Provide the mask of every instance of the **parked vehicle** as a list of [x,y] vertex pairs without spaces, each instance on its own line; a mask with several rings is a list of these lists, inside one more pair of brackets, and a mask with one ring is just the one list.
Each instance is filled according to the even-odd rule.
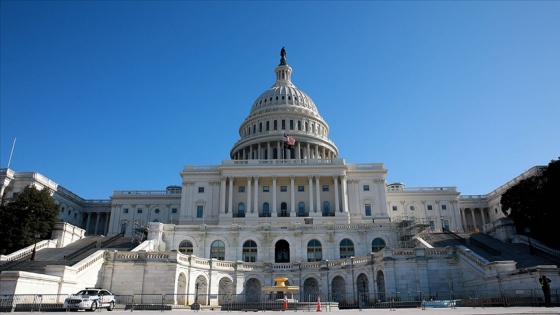
[[94,311],[99,308],[105,308],[109,311],[112,311],[114,309],[115,301],[115,297],[112,293],[107,290],[99,288],[87,288],[72,295],[66,299],[64,303],[64,307],[68,310],[75,311],[82,309],[88,311]]

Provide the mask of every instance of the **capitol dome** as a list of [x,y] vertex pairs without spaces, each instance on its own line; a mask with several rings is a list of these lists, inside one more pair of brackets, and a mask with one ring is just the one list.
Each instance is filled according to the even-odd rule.
[[338,150],[333,142],[328,138],[329,128],[327,124],[320,115],[313,101],[307,94],[296,87],[291,81],[292,68],[286,63],[286,51],[282,47],[280,64],[275,68],[276,80],[272,87],[263,93],[253,102],[250,113],[241,125],[239,129],[240,140],[234,145],[230,153],[231,160],[271,160],[294,159],[302,160],[313,159],[333,159],[338,157]]

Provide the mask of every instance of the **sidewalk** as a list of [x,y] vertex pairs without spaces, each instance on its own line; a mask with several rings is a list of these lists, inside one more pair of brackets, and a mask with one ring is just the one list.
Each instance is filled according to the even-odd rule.
[[[459,307],[454,309],[448,308],[427,308],[423,310],[420,308],[398,308],[394,310],[386,309],[366,309],[361,311],[357,309],[332,311],[330,312],[325,309],[321,313],[329,313],[345,315],[355,314],[358,315],[377,315],[381,314],[388,315],[445,315],[449,314],[466,315],[485,315],[498,314],[517,315],[560,314],[560,307],[553,308],[535,307],[513,307],[505,308],[501,307],[481,308]],[[302,313],[316,313],[318,312],[286,311],[247,312],[239,311],[201,311],[197,312],[189,309],[177,309],[170,311],[132,311],[117,310],[110,312],[103,310],[99,310],[93,313],[103,312],[107,315],[155,315],[169,313],[176,315],[179,313],[184,314],[198,314],[202,315],[225,314],[284,314],[286,315]],[[15,314],[30,314],[37,315],[37,312],[16,312]],[[61,312],[47,312],[50,314],[63,313]]]

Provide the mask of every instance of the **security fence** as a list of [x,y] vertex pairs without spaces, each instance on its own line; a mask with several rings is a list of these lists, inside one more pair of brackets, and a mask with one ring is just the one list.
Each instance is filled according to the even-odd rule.
[[[544,296],[542,290],[528,289],[514,289],[508,290],[437,291],[415,291],[345,294],[341,293],[325,295],[319,294],[305,294],[301,292],[295,293],[293,297],[288,299],[276,294],[247,295],[243,294],[190,294],[150,294],[116,295],[114,309],[121,310],[148,310],[165,311],[175,309],[238,311],[262,310],[315,311],[321,308],[328,309],[403,308],[438,308],[477,307],[544,306]],[[19,294],[15,295],[0,295],[0,312],[17,312],[64,311],[64,300],[71,295],[61,294]],[[550,291],[552,306],[560,306],[560,290],[554,289]]]

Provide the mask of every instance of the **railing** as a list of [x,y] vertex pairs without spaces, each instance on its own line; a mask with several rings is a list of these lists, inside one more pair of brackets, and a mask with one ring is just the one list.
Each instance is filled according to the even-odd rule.
[[64,256],[64,260],[71,260],[79,256],[87,251],[91,249],[96,248],[97,244],[97,241],[95,241],[79,249],[68,255],[66,255]]
[[451,231],[449,229],[443,228],[444,235],[445,234],[446,234],[457,240],[463,244],[466,244],[466,240],[462,237]]
[[100,247],[102,248],[115,241],[120,238],[124,236],[124,232],[117,234],[107,240],[100,243]]
[[[416,309],[439,308],[472,307],[484,308],[493,307],[535,307],[544,306],[544,296],[541,289],[476,290],[454,291],[447,290],[369,292],[371,284],[356,284],[357,290],[356,294],[344,292],[344,286],[331,288],[340,291],[327,294],[310,294],[301,290],[284,298],[282,294],[239,294],[223,293],[175,294],[171,293],[161,294],[148,294],[114,295],[114,309],[119,310],[136,311],[157,310],[155,311],[188,310],[256,311],[277,311],[281,310],[290,311],[304,311],[313,312],[321,310],[328,311],[340,309],[381,309],[412,308]],[[0,295],[0,312],[12,312],[16,311],[33,312],[66,311],[64,301],[71,295],[59,294],[17,294],[15,295]],[[560,289],[551,289],[551,306],[560,306]]]
[[490,246],[478,240],[471,237],[470,240],[471,244],[473,244],[485,250],[493,255],[497,256],[501,256],[502,254],[502,252],[501,251]]

